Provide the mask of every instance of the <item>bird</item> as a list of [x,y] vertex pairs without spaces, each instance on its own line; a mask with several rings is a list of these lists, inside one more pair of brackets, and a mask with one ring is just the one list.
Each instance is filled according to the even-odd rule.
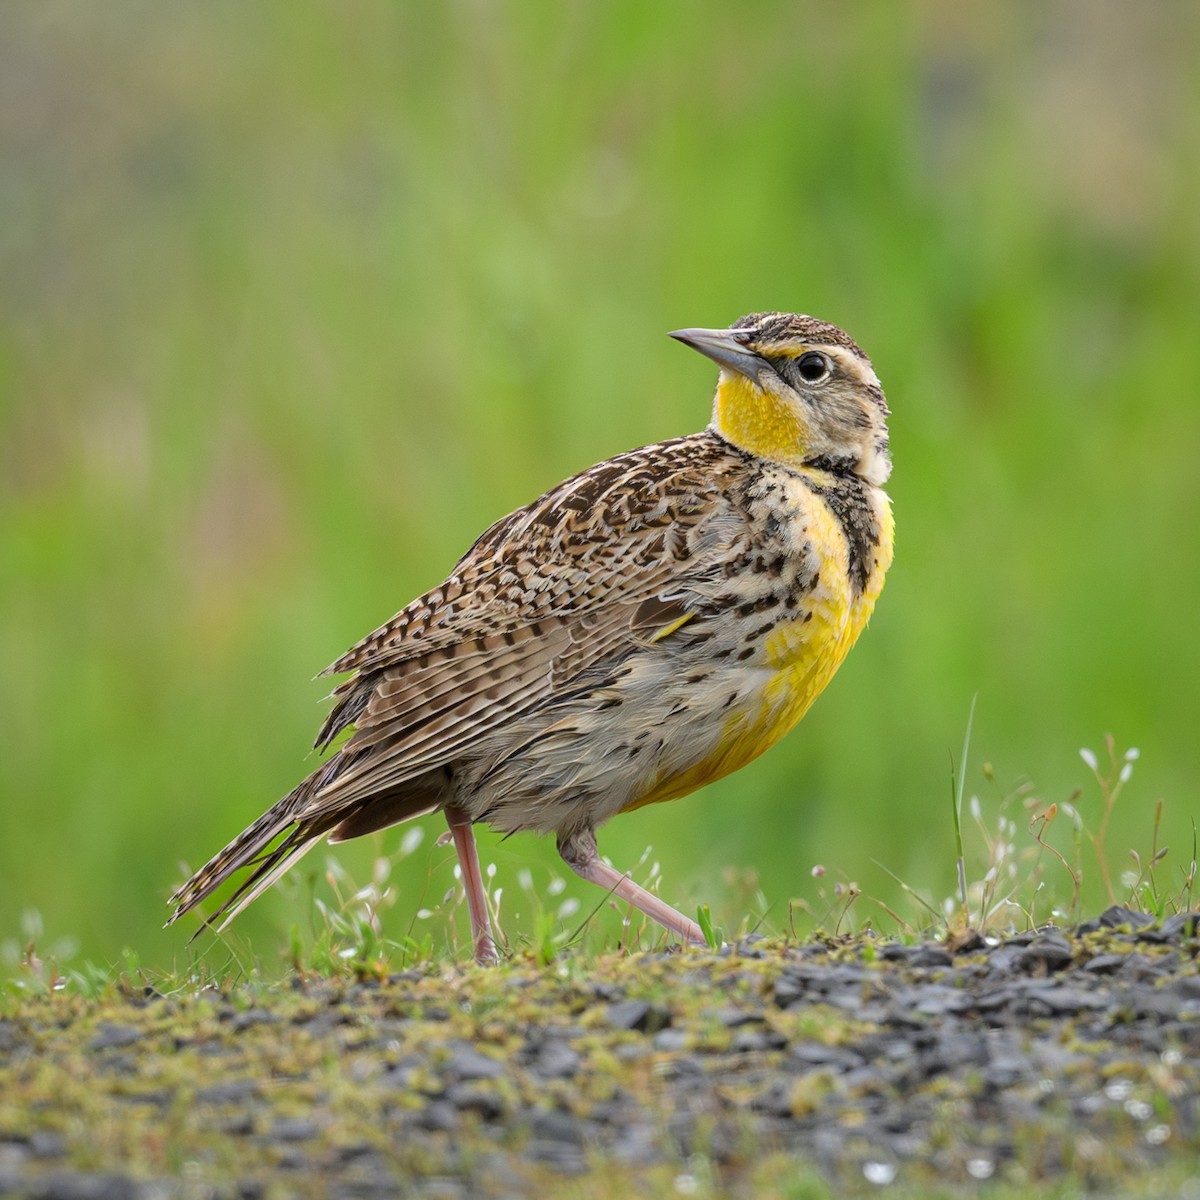
[[225,926],[317,843],[349,840],[429,813],[444,813],[460,864],[477,963],[498,961],[472,826],[555,836],[559,854],[572,871],[645,914],[685,943],[705,944],[700,926],[600,857],[595,831],[613,816],[685,795],[748,764],[795,726],[835,673],[871,617],[893,556],[894,520],[884,485],[891,472],[886,398],[869,358],[841,327],[803,314],[759,311],[722,328],[684,328],[669,334],[719,367],[711,423],[702,431],[621,453],[573,476],[483,531],[446,577],[340,656],[323,674],[342,675],[314,748],[332,754],[173,893],[168,925],[201,903],[235,873],[250,868],[238,887],[200,927]]

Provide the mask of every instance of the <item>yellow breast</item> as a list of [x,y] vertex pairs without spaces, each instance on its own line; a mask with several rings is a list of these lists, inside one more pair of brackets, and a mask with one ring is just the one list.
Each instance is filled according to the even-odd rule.
[[773,631],[766,640],[765,654],[774,671],[756,708],[729,720],[718,756],[722,762],[732,763],[721,774],[740,767],[774,744],[798,723],[819,694],[823,691],[868,623],[892,557],[893,526],[890,506],[884,501],[881,508],[879,557],[863,591],[856,594],[849,579],[847,542],[834,515],[823,505],[813,514],[808,531],[811,538],[824,549],[827,566],[822,569],[820,583],[801,605],[796,618]]
[[892,559],[894,528],[890,505],[883,491],[876,491],[875,515],[879,534],[874,563],[860,592],[851,580],[849,547],[842,526],[827,504],[808,494],[804,497],[804,535],[823,562],[816,583],[801,599],[790,618],[776,627],[764,640],[759,662],[771,669],[763,674],[764,684],[757,696],[727,717],[714,751],[686,771],[658,781],[652,790],[628,807],[632,808],[680,797],[749,763],[792,729],[832,678],[868,622]]

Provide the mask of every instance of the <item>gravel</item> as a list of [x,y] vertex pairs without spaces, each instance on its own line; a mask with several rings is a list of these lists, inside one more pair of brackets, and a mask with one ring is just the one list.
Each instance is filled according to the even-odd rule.
[[1073,932],[1047,929],[952,950],[941,944],[831,940],[798,946],[763,942],[708,952],[638,954],[588,961],[561,959],[545,969],[518,960],[492,971],[438,965],[379,981],[317,981],[160,995],[30,998],[0,1019],[0,1193],[44,1198],[213,1196],[304,1195],[522,1196],[600,1171],[607,1185],[661,1171],[666,1195],[683,1179],[715,1179],[721,1194],[761,1194],[763,1170],[807,1170],[835,1192],[901,1185],[971,1187],[988,1178],[1022,1185],[1075,1177],[1120,1193],[1124,1182],[1200,1152],[1200,989],[1196,913],[1165,920],[1112,908]]

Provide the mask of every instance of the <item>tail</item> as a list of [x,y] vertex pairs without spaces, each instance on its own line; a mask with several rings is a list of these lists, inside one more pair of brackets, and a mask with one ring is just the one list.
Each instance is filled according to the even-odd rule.
[[[170,925],[212,894],[235,872],[248,865],[255,868],[231,896],[202,925],[195,937],[219,920],[218,932],[226,928],[230,922],[304,854],[314,847],[328,829],[325,823],[315,826],[296,822],[312,796],[337,775],[339,755],[318,768],[218,853],[171,896],[168,903],[175,906],[165,925]],[[273,850],[268,847],[292,825],[292,831]]]
[[[343,841],[437,810],[448,801],[449,773],[439,769],[380,792],[348,808],[327,807],[313,817],[309,805],[355,759],[345,759],[345,750],[330,758],[233,840],[175,892],[167,903],[175,906],[165,925],[169,926],[216,891],[238,870],[249,865],[253,870],[211,916],[204,921],[194,938],[216,923],[218,933],[326,835],[330,841]],[[272,849],[272,844],[285,832],[286,836]]]

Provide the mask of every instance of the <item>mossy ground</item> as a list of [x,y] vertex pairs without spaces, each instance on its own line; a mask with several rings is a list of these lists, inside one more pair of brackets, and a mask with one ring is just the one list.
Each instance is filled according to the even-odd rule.
[[440,964],[379,980],[293,978],[276,984],[110,986],[94,997],[55,993],[8,999],[0,1011],[0,1188],[49,1195],[64,1172],[89,1173],[103,1184],[211,1195],[383,1195],[412,1185],[431,1195],[825,1196],[866,1191],[931,1196],[981,1188],[996,1196],[1183,1195],[1200,1188],[1197,1088],[1200,1084],[1200,996],[1194,931],[1158,942],[1104,929],[1073,937],[1035,935],[961,952],[866,939],[795,945],[762,941],[719,954],[697,951],[590,957],[566,954],[546,967],[518,956],[497,969]]

